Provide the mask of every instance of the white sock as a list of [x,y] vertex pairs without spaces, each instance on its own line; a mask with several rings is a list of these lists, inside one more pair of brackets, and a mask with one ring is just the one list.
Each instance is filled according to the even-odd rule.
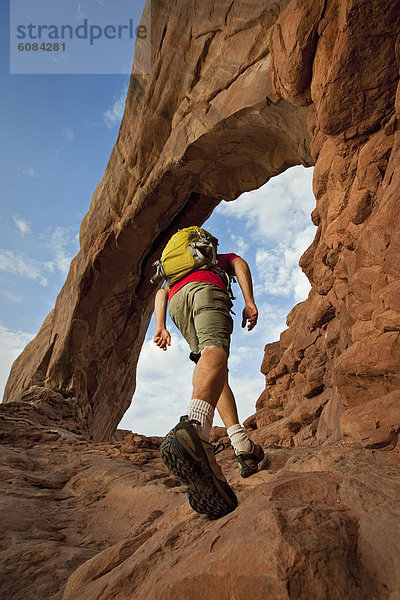
[[195,419],[200,422],[201,426],[195,426],[198,434],[201,439],[208,442],[209,438],[214,415],[214,407],[209,403],[199,399],[192,399],[189,405],[188,410],[188,415],[189,419]]
[[243,452],[249,452],[252,446],[243,426],[238,423],[228,428],[227,432],[233,447],[236,453]]

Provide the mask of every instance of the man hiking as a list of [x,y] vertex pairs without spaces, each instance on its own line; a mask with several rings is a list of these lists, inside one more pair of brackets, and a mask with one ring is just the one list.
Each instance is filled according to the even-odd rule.
[[157,346],[164,350],[171,345],[171,338],[166,326],[166,315],[168,302],[171,319],[189,344],[191,352],[190,357],[196,364],[193,376],[193,392],[186,416],[167,434],[160,447],[162,458],[167,467],[186,484],[189,503],[195,511],[217,518],[234,510],[237,505],[237,499],[215,459],[215,447],[208,441],[216,407],[229,435],[243,478],[257,472],[258,464],[264,457],[263,449],[249,439],[239,422],[235,399],[228,382],[228,370],[227,366],[233,322],[230,312],[232,304],[229,292],[229,276],[236,276],[245,302],[241,325],[251,331],[257,323],[258,311],[254,300],[251,274],[247,263],[238,254],[216,254],[217,240],[202,228],[191,227],[178,231],[167,245],[158,264],[168,284],[157,292],[155,300],[156,331],[153,339]]

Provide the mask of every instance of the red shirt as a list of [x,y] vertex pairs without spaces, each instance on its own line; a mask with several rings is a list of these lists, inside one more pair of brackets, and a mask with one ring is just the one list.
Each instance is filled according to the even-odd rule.
[[[188,283],[196,281],[211,283],[224,290],[226,290],[226,285],[220,276],[216,273],[212,271],[202,270],[198,270],[191,273],[171,287],[168,297],[169,302],[173,295],[185,285]],[[240,257],[236,254],[232,253],[226,254],[217,254],[217,260],[218,258],[217,266],[223,270],[229,273],[231,272],[231,264],[234,259]]]

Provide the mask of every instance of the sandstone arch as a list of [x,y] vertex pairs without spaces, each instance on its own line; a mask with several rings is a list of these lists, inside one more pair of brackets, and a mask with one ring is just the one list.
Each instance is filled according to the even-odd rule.
[[[132,77],[120,132],[103,179],[94,194],[90,209],[81,226],[81,247],[55,306],[37,336],[15,363],[6,389],[5,400],[31,399],[49,389],[61,394],[56,410],[59,416],[72,409],[78,419],[96,439],[107,438],[112,433],[130,402],[135,385],[135,366],[151,313],[154,287],[150,285],[151,264],[165,239],[178,225],[203,222],[222,198],[232,200],[245,191],[258,187],[272,176],[295,164],[311,164],[305,109],[294,106],[274,94],[269,76],[268,34],[280,11],[276,3],[255,2],[249,15],[249,5],[228,11],[230,3],[218,3],[207,22],[207,6],[196,6],[196,20],[191,13],[166,12],[166,3],[157,3],[152,22],[153,66],[151,76]],[[202,25],[195,31],[197,20]]]
[[[291,311],[288,330],[267,354],[263,367],[267,377],[267,392],[259,402],[261,413],[251,423],[259,428],[275,413],[286,416],[272,436],[286,444],[337,436],[340,412],[398,389],[399,357],[397,240],[388,224],[398,220],[395,201],[398,190],[395,101],[398,76],[395,42],[398,31],[398,3],[369,2],[370,20],[366,23],[361,1],[353,0],[312,0],[194,3],[188,11],[185,3],[153,2],[152,23],[152,75],[131,77],[123,122],[108,165],[81,228],[81,247],[55,306],[36,337],[14,364],[4,399],[39,404],[49,418],[72,419],[96,439],[108,439],[128,405],[135,386],[135,366],[150,315],[154,290],[148,282],[150,265],[168,234],[181,224],[204,221],[221,199],[232,200],[294,164],[316,165],[314,183],[317,206],[312,218],[318,226],[316,240],[300,261],[314,288],[308,301]],[[296,415],[300,397],[307,415]],[[364,362],[360,362],[361,347],[368,347]]]

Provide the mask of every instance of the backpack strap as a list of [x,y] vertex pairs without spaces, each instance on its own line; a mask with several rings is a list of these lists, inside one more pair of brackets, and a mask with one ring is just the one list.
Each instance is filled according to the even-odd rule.
[[225,285],[231,301],[235,299],[232,290],[232,283],[236,281],[235,277],[216,265],[209,265],[202,267],[197,270],[205,270],[214,272],[220,276],[223,281]]
[[166,276],[164,268],[161,259],[160,259],[153,263],[154,264],[152,265],[156,267],[156,271],[155,273],[150,280],[151,283],[154,283],[157,279],[161,278],[162,279],[166,279]]

